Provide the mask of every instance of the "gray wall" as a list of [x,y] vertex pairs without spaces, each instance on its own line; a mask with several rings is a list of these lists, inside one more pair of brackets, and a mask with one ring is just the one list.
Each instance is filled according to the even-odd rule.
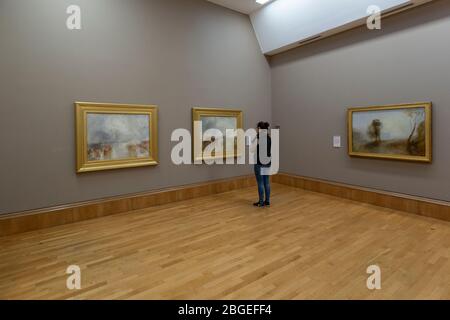
[[[382,31],[368,31],[365,26],[274,57],[271,61],[272,73],[272,97],[273,123],[281,125],[281,170],[289,173],[403,193],[445,200],[450,200],[450,43],[449,39],[450,25],[450,1],[439,1],[384,20]],[[432,165],[402,162],[349,158],[346,150],[346,107],[415,102],[431,100],[434,104],[434,161]],[[342,135],[344,143],[344,149],[332,149],[332,135]]]
[[[261,119],[271,120],[270,93],[270,69],[265,58],[261,54],[248,17],[200,0],[0,0],[0,141],[1,145],[0,186],[0,214],[6,213],[191,183],[241,175],[251,173],[249,166],[224,167],[198,166],[174,166],[169,158],[171,149],[170,134],[174,128],[191,128],[191,108],[195,106],[241,108],[244,112],[245,127],[253,126]],[[75,171],[74,101],[155,104],[160,106],[159,141],[160,166],[131,169],[76,175]],[[82,9],[82,31],[70,31],[65,28],[66,9],[69,4],[80,4]]]
[[[173,166],[170,159],[171,143],[169,139],[173,128],[191,128],[191,107],[196,106],[243,108],[245,126],[250,127],[263,118],[281,126],[281,171],[295,174],[450,201],[450,148],[448,143],[450,110],[450,43],[447,38],[450,27],[450,2],[443,0],[385,20],[382,31],[371,31],[361,28],[273,57],[270,69],[257,44],[248,17],[199,0],[0,0],[0,144],[0,214],[18,211],[248,174],[252,170],[248,167]],[[159,142],[161,164],[157,167],[138,168],[76,175],[73,101],[78,101],[155,104],[160,105]],[[346,107],[431,100],[434,104],[434,160],[433,165],[349,158],[346,153]],[[83,31],[70,31],[65,28],[66,9],[70,3],[82,6]],[[332,135],[343,135],[344,149],[332,149]]]

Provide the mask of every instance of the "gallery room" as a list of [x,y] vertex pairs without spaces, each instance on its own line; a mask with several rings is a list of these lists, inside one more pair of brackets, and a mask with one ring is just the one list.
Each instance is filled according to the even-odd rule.
[[[0,300],[232,300],[424,300],[450,300],[450,0],[0,0],[0,136],[1,142],[0,191]],[[255,309],[258,302],[249,312],[270,314],[270,309]],[[191,312],[188,305],[179,314]]]

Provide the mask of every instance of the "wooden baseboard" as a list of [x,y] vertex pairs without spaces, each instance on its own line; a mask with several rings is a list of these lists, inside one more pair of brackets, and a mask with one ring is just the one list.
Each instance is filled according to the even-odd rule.
[[[221,193],[255,185],[255,179],[253,175],[184,186],[173,188],[90,201],[0,216],[0,237],[72,223],[151,207],[177,201],[192,199],[198,197]],[[450,202],[441,201],[366,188],[328,181],[281,173],[273,177],[272,182],[312,191],[379,206],[443,220],[450,221]]]
[[447,221],[450,221],[450,202],[442,201],[419,197],[384,191],[333,182],[293,175],[284,173],[281,173],[273,177],[273,182],[278,183],[311,191],[318,192],[351,200],[357,201],[383,207]]
[[255,179],[253,175],[214,181],[149,192],[102,199],[29,211],[0,216],[0,237],[67,224],[92,219],[121,213],[129,211],[147,208],[172,202],[186,200],[198,197],[226,192],[255,185]]

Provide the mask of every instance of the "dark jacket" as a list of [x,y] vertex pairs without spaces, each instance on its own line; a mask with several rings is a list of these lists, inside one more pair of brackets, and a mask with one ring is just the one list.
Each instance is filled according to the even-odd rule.
[[[263,145],[263,142],[259,140],[259,135],[258,135],[257,154],[257,164],[262,166],[265,167],[269,167],[271,166],[271,162],[264,164],[261,162],[260,155],[260,144]],[[265,154],[267,157],[271,158],[271,138],[268,134],[267,137],[267,150]],[[264,150],[262,150],[263,154],[264,157]],[[263,138],[264,140],[264,137]]]

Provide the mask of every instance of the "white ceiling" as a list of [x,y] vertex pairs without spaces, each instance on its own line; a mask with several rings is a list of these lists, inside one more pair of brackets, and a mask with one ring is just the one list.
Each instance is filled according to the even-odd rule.
[[207,0],[207,1],[226,7],[231,9],[245,14],[249,14],[263,7],[261,4],[256,3],[256,0]]

